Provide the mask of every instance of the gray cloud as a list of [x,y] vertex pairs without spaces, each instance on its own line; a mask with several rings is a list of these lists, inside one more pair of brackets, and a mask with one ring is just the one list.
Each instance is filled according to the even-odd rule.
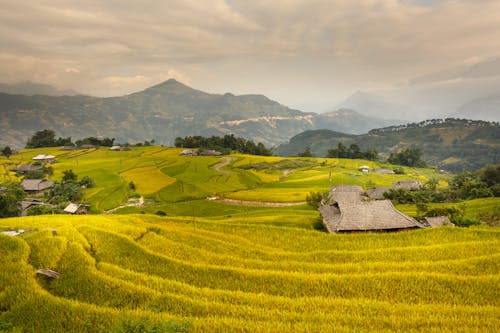
[[395,83],[450,67],[462,65],[473,59],[479,61],[500,54],[500,45],[496,41],[500,35],[500,3],[496,0],[467,1],[381,0],[338,1],[326,0],[285,0],[277,1],[255,0],[118,1],[81,0],[77,1],[19,1],[3,0],[0,9],[0,72],[2,80],[10,83],[29,80],[98,95],[111,95],[129,93],[173,76],[200,89],[217,92],[232,91],[236,93],[255,92],[264,93],[288,105],[320,108],[333,104],[354,90],[388,88]]

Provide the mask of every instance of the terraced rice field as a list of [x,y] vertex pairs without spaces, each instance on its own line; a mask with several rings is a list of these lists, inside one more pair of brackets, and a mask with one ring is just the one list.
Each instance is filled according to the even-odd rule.
[[[161,331],[223,332],[468,332],[497,332],[500,325],[500,231],[495,228],[442,228],[383,234],[353,234],[333,235],[287,223],[287,215],[278,213],[272,217],[256,214],[250,219],[236,216],[227,218],[156,217],[151,215],[49,216],[0,219],[0,228],[26,229],[26,233],[13,237],[0,235],[0,329],[28,332],[125,332],[124,327],[137,327],[146,322]],[[36,269],[51,269],[61,273],[60,278],[51,280],[35,273]]]

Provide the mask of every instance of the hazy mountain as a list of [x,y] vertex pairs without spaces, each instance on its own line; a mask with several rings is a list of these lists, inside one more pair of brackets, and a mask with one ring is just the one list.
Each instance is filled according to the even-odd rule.
[[470,119],[480,119],[484,120],[500,122],[500,94],[497,95],[481,98],[476,99],[469,102],[460,107],[457,112],[451,116],[455,117]]
[[368,134],[356,135],[347,134],[326,130],[307,131],[299,134],[290,139],[289,143],[281,145],[275,149],[275,153],[281,156],[295,156],[309,147],[315,156],[326,156],[328,149],[336,148],[338,144],[342,143],[347,146],[354,143],[365,150],[371,148],[378,150],[385,159],[391,152],[414,146],[422,150],[424,160],[432,165],[437,165],[441,168],[452,171],[474,170],[487,164],[500,162],[500,125],[482,121],[460,120],[445,120],[436,119],[423,122],[372,130]]
[[[465,104],[477,99],[498,94],[500,85],[500,57],[496,57],[472,64],[457,66],[412,78],[392,89],[380,91],[356,92],[339,105],[339,107],[349,108],[369,116],[387,118],[392,118],[418,121],[426,119],[451,116],[461,114],[461,109]],[[488,112],[482,120],[500,120],[500,115],[492,117]],[[476,112],[472,119],[478,119],[482,116],[482,112]],[[468,114],[474,114],[471,109]]]
[[358,91],[338,105],[339,108],[345,108],[354,110],[370,117],[386,119],[402,119],[409,120],[413,119],[409,107],[390,102],[383,96],[372,93]]
[[315,116],[313,121],[314,125],[314,128],[321,129],[329,129],[340,132],[352,134],[360,134],[365,133],[374,128],[378,128],[405,123],[401,120],[380,118],[367,116],[350,109],[341,109],[338,110],[320,114]]
[[59,96],[67,95],[68,96],[77,95],[78,93],[72,90],[61,90],[50,85],[46,84],[37,83],[29,82],[19,82],[21,83],[8,84],[0,83],[0,92],[7,93],[7,94],[26,95],[31,96],[36,95]]

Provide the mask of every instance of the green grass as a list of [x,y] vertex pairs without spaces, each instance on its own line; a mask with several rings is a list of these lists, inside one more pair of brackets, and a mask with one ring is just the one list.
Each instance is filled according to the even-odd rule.
[[[165,330],[202,332],[223,331],[278,331],[371,332],[376,331],[439,332],[494,332],[499,326],[500,296],[500,230],[491,227],[445,228],[383,234],[328,234],[311,229],[312,221],[299,223],[311,211],[301,207],[277,209],[273,215],[260,207],[228,217],[160,217],[152,215],[51,216],[0,219],[0,229],[21,228],[29,231],[17,237],[0,236],[0,327],[25,332],[106,332],[134,327],[161,327]],[[61,278],[52,280],[34,274],[37,268],[50,268],[61,273]]]

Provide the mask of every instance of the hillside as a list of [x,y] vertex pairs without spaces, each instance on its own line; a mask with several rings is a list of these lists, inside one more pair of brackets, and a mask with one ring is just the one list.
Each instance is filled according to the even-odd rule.
[[[493,332],[498,328],[500,304],[498,259],[500,254],[500,232],[493,228],[446,228],[391,234],[363,234],[331,235],[312,230],[265,225],[265,217],[239,222],[222,219],[163,218],[145,215],[79,217],[55,216],[0,219],[0,228],[24,229],[25,233],[13,237],[0,234],[0,303],[0,327],[7,331],[40,332],[127,332],[136,331],[147,332],[278,331],[282,332],[387,331]],[[50,269],[60,273],[60,278],[51,279],[34,272],[38,269]]]
[[362,149],[373,148],[379,151],[383,156],[387,156],[390,152],[399,150],[406,147],[415,146],[421,148],[424,160],[431,165],[438,165],[443,169],[453,171],[475,170],[487,164],[492,164],[500,162],[500,125],[496,123],[448,119],[446,120],[431,120],[419,123],[385,128],[371,131],[367,134],[359,135],[350,135],[327,130],[315,131],[307,131],[292,138],[288,144],[281,145],[275,150],[275,154],[282,156],[294,156],[310,147],[315,156],[326,156],[328,149],[336,148],[340,142],[346,145],[357,143]]
[[475,99],[465,104],[459,108],[457,112],[452,115],[456,117],[471,119],[479,119],[493,121],[498,121],[500,112],[500,94],[496,95],[482,98]]
[[210,94],[191,88],[172,79],[143,91],[120,97],[100,98],[85,96],[45,96],[41,95],[29,96],[0,93],[0,125],[2,132],[0,139],[0,146],[7,145],[19,148],[24,147],[27,141],[37,130],[52,129],[61,137],[72,137],[74,140],[91,136],[116,138],[116,142],[141,142],[154,139],[157,144],[172,145],[175,138],[191,135],[211,136],[232,133],[238,136],[268,145],[274,145],[284,142],[294,135],[308,129],[327,128],[356,133],[366,132],[376,125],[385,126],[396,123],[361,116],[355,113],[345,111],[321,115],[290,109],[261,95]]

